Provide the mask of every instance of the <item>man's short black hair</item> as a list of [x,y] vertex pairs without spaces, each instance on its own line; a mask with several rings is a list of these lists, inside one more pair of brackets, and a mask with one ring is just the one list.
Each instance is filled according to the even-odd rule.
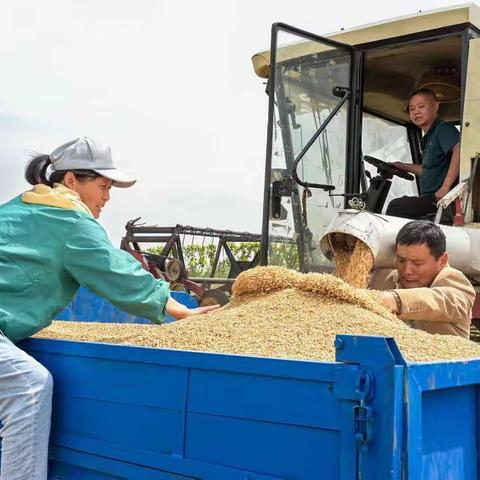
[[399,245],[415,245],[426,244],[434,258],[437,259],[446,252],[446,237],[440,227],[432,222],[423,220],[413,220],[403,226],[398,233],[396,238],[395,247]]
[[421,88],[414,91],[414,92],[410,94],[408,102],[415,96],[418,95],[422,95],[431,97],[434,101],[438,101],[437,100],[435,92],[427,88]]

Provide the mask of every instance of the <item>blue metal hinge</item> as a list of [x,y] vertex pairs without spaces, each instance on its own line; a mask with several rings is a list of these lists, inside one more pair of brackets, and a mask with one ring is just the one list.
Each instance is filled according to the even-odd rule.
[[357,380],[356,391],[359,400],[359,404],[354,406],[354,432],[358,450],[362,451],[366,449],[366,445],[373,437],[373,428],[374,420],[372,408],[366,404],[373,397],[373,375],[369,372],[364,370],[360,372]]

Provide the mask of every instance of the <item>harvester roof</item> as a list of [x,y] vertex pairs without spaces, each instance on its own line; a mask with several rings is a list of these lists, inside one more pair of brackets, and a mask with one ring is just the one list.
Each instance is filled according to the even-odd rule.
[[[435,91],[440,102],[440,114],[443,119],[453,122],[459,122],[461,110],[460,100],[461,82],[460,76],[462,59],[462,26],[470,26],[480,31],[480,8],[472,3],[462,6],[432,11],[394,19],[332,34],[325,36],[330,39],[369,51],[364,60],[363,95],[363,105],[365,110],[396,122],[405,123],[409,121],[408,113],[406,107],[410,93],[419,88],[429,88]],[[300,58],[305,59],[328,53],[333,48],[319,42],[308,40],[281,46],[277,49],[277,63],[288,63]],[[253,55],[252,60],[255,72],[261,77],[268,78],[270,70],[270,50]],[[448,35],[440,34],[433,40],[434,34],[426,39],[427,32],[439,31],[450,27],[458,27],[458,34]],[[294,98],[295,92],[293,88],[291,99],[297,103],[297,108],[311,108],[303,100]],[[312,91],[307,103],[311,104],[314,96]]]
[[[333,40],[354,46],[428,31],[456,25],[470,24],[480,30],[480,8],[471,2],[470,4],[441,9],[433,10],[395,18],[329,34],[323,36]],[[289,46],[281,50],[278,60],[286,60],[317,52],[322,47],[317,43],[308,41]],[[268,78],[270,67],[270,51],[268,50],[253,55],[252,62],[256,74],[263,78]]]

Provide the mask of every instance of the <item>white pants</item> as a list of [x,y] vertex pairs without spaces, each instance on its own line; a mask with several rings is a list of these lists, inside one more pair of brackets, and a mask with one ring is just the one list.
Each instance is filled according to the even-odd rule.
[[0,480],[47,480],[48,443],[49,441],[53,379],[47,369],[12,343],[0,331],[0,421],[3,426],[0,430],[1,446],[2,450],[0,468]]

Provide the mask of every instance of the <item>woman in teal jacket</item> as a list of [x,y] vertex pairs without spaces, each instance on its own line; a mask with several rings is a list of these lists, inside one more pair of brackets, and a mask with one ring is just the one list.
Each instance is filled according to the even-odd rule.
[[13,344],[48,326],[56,315],[70,302],[81,284],[128,312],[161,323],[167,314],[179,319],[209,311],[212,306],[190,310],[170,298],[168,283],[154,279],[131,255],[113,246],[97,220],[109,198],[109,191],[112,186],[126,188],[136,181],[114,168],[109,146],[105,148],[86,136],[61,145],[49,155],[41,155],[31,160],[26,170],[26,180],[35,187],[0,207],[0,411],[2,450],[0,468],[2,480],[46,480],[52,389],[52,380],[49,371]]

